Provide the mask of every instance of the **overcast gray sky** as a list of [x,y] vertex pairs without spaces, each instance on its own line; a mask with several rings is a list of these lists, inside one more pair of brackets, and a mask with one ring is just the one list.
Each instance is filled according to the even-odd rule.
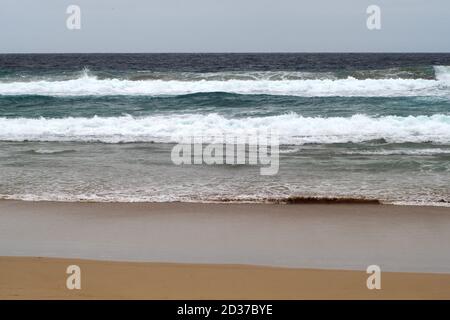
[[[0,53],[17,52],[324,52],[450,52],[450,0],[225,0],[0,0]],[[371,3],[381,7],[382,30],[369,31],[366,26],[366,9]],[[67,30],[66,25],[66,9],[71,3],[81,7],[81,30]]]

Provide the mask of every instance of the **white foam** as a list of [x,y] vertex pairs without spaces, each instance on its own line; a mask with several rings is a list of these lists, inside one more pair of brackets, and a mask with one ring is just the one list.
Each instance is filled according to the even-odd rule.
[[98,79],[85,72],[80,78],[62,81],[50,81],[46,80],[22,82],[0,82],[0,95],[38,95],[61,96],[88,96],[93,95],[97,96],[114,95],[148,95],[152,96],[165,95],[181,95],[195,93],[220,92],[243,94],[258,94],[308,96],[378,96],[382,97],[399,96],[445,96],[449,94],[450,82],[447,69],[437,67],[436,71],[438,75],[438,80],[414,79],[372,79],[358,80],[354,78],[340,79],[312,79],[278,80],[259,79],[255,80],[242,80],[236,79],[224,80],[198,80],[194,81],[166,80],[142,80],[136,81],[116,79]]
[[425,206],[444,207],[450,207],[450,203],[430,200],[431,201],[422,200],[412,201],[408,201],[404,200],[406,201],[391,201],[393,202],[387,201],[384,203],[389,204],[397,205],[410,206]]
[[53,154],[64,153],[68,153],[75,152],[75,150],[71,149],[57,149],[53,150],[49,149],[37,149],[35,150],[30,150],[34,153],[39,154]]
[[428,148],[426,149],[413,149],[409,150],[409,149],[386,150],[379,150],[367,151],[363,150],[355,151],[348,151],[344,154],[353,155],[387,155],[385,156],[394,155],[411,155],[424,156],[439,155],[443,155],[450,154],[450,149],[434,148]]
[[[95,202],[106,203],[110,202],[131,203],[148,202],[157,203],[178,202],[203,203],[267,203],[267,196],[256,197],[243,195],[237,196],[233,200],[228,199],[209,197],[202,199],[187,195],[186,196],[176,195],[108,195],[99,196],[94,194],[59,194],[54,192],[50,193],[45,192],[41,194],[0,194],[0,200],[42,201],[71,202]],[[380,200],[381,203],[388,204],[410,206],[425,206],[450,207],[450,203],[440,201],[435,199],[421,200]],[[279,198],[288,198],[285,196]],[[345,195],[341,198],[347,198]],[[338,195],[336,198],[340,198]]]
[[450,80],[450,66],[436,66],[434,67],[436,79],[440,81],[444,81],[449,82]]
[[123,116],[117,117],[69,118],[56,119],[0,118],[0,140],[7,141],[99,141],[108,143],[131,142],[181,142],[183,137],[202,136],[207,141],[224,133],[232,135],[245,136],[249,134],[263,133],[271,130],[278,133],[282,144],[329,143],[359,142],[376,139],[384,139],[390,142],[423,142],[450,143],[450,115],[414,116],[403,117],[395,116],[371,117],[364,115],[356,115],[349,117],[305,117],[293,113],[283,115],[263,117],[245,118],[228,118],[215,114],[201,115],[197,114],[179,115],[165,115],[141,117]]

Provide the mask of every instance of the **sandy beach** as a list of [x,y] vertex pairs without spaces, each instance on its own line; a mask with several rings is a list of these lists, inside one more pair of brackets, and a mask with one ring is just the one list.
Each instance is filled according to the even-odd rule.
[[[162,203],[77,203],[0,201],[0,297],[8,299],[41,298],[80,298],[193,299],[310,299],[314,298],[335,299],[414,299],[423,298],[450,299],[450,254],[446,247],[450,241],[450,209],[443,207],[398,206],[367,204],[311,204],[293,205]],[[69,264],[78,264],[82,270],[82,291],[65,289],[66,269]],[[366,267],[372,264],[378,264],[382,271],[382,290],[371,291],[366,288]]]
[[[336,300],[425,299],[450,300],[450,82],[449,1],[384,1],[380,4],[328,1],[175,1],[78,1],[72,4],[57,1],[19,1],[0,3],[0,84],[0,300],[113,299],[209,300],[277,300],[317,299]],[[167,310],[169,315],[196,318],[221,313],[213,308],[189,307],[182,301],[153,304],[181,306],[183,310]],[[277,313],[265,304],[241,310],[221,312],[230,316],[271,316]],[[295,303],[289,303],[298,315],[305,311]],[[362,316],[374,310],[364,303]]]
[[[136,263],[62,259],[0,257],[0,269],[3,275],[0,279],[0,299],[450,299],[450,274],[384,273],[382,290],[367,290],[366,285],[367,274],[364,272],[350,271],[296,269],[233,265],[168,264],[156,263]],[[79,265],[82,271],[81,290],[68,290],[65,285],[67,275],[65,271],[68,265]]]

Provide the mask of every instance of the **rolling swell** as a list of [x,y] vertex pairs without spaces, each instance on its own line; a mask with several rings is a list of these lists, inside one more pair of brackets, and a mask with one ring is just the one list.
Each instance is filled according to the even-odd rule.
[[216,92],[214,93],[199,93],[177,96],[162,97],[140,96],[87,96],[79,97],[63,96],[59,97],[30,95],[14,96],[0,96],[0,116],[8,118],[36,118],[95,117],[117,117],[126,114],[138,117],[162,114],[203,114],[214,113],[234,118],[274,116],[293,112],[309,117],[320,116],[347,117],[357,114],[365,114],[370,116],[385,115],[392,115],[396,116],[446,114],[450,113],[450,99],[439,97],[304,97],[257,95],[242,95]]

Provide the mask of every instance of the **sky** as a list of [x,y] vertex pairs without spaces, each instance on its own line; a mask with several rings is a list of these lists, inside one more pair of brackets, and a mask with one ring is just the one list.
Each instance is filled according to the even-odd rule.
[[[444,0],[144,0],[0,0],[0,53],[134,52],[450,52],[450,0]],[[381,10],[381,30],[368,30],[366,23],[368,16],[366,10],[369,5],[378,5]],[[78,5],[81,10],[81,30],[69,30],[65,24],[70,15],[66,13],[68,5]]]

